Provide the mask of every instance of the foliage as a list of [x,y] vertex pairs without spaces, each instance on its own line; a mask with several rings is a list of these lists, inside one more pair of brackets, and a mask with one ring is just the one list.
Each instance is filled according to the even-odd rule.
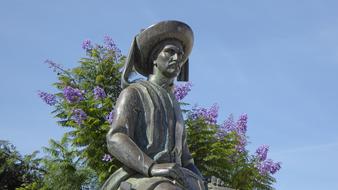
[[122,165],[116,159],[112,158],[108,161],[102,161],[103,156],[108,155],[105,137],[109,128],[109,122],[112,117],[113,106],[121,90],[120,85],[121,68],[124,63],[125,57],[121,56],[117,48],[109,37],[105,37],[104,45],[92,45],[88,39],[83,43],[83,47],[89,57],[80,59],[80,66],[70,70],[65,70],[59,65],[49,60],[45,61],[58,75],[59,81],[53,85],[60,91],[55,94],[44,93],[48,95],[40,96],[48,105],[51,101],[56,108],[52,113],[59,119],[58,123],[62,126],[71,128],[70,132],[66,133],[65,137],[70,139],[71,144],[81,150],[79,157],[85,160],[87,165],[91,168],[98,174],[101,183],[113,172]]
[[66,138],[64,138],[59,142],[54,140],[50,140],[50,147],[45,147],[43,148],[47,155],[42,161],[45,169],[47,171],[43,177],[43,184],[40,190],[52,190],[56,189],[60,190],[81,189],[85,189],[85,187],[95,186],[95,173],[83,163],[82,159],[79,157],[80,153],[76,148],[69,147],[69,145]]
[[[249,155],[249,152],[245,149],[246,141],[243,144],[243,140],[248,138],[240,132],[246,132],[246,121],[243,123],[243,119],[246,115],[240,117],[238,121],[234,123],[231,115],[222,125],[218,125],[215,123],[209,123],[210,115],[207,111],[197,117],[200,109],[194,109],[188,114],[188,118],[186,121],[189,139],[188,140],[189,148],[194,158],[195,163],[205,176],[216,176],[220,178],[224,181],[226,186],[237,189],[246,190],[255,189],[266,190],[273,189],[271,185],[275,182],[275,179],[271,176],[272,172],[266,172],[262,174],[257,166],[264,160],[260,160],[262,154],[253,155]],[[218,115],[213,113],[214,117],[210,120],[216,121]],[[272,163],[276,165],[280,163]],[[209,110],[214,110],[214,107]],[[243,128],[244,123],[245,127]]]
[[36,156],[37,152],[32,153],[32,154],[24,156],[20,155],[18,151],[16,150],[15,146],[6,141],[0,140],[0,189],[9,190],[13,190],[20,187],[33,183],[33,182],[38,183],[40,180],[42,173],[43,175],[43,170],[40,169],[40,159],[37,159]]
[[[57,190],[84,189],[88,190],[91,189],[98,189],[97,177],[94,171],[87,166],[79,156],[80,155],[80,151],[74,147],[70,147],[66,137],[59,142],[52,139],[51,138],[49,147],[44,147],[43,149],[46,154],[46,156],[42,158],[38,159],[39,165],[33,169],[42,172],[35,179],[25,183],[23,183],[15,190]],[[31,160],[26,163],[35,163],[37,160]]]
[[[39,95],[47,104],[55,107],[53,113],[61,126],[70,128],[70,131],[65,134],[64,139],[70,142],[76,153],[67,163],[72,170],[64,170],[64,176],[66,171],[73,173],[80,169],[78,174],[82,180],[81,168],[86,165],[97,175],[100,184],[121,165],[115,158],[110,156],[107,150],[105,136],[109,128],[109,124],[114,116],[113,107],[121,90],[120,86],[121,70],[125,60],[116,46],[109,37],[105,37],[104,45],[92,45],[91,40],[85,40],[82,46],[88,57],[80,59],[80,66],[70,70],[65,70],[59,65],[49,60],[45,61],[58,75],[59,81],[53,85],[59,90],[54,94],[39,91]],[[215,176],[221,178],[227,186],[239,189],[270,189],[275,180],[271,175],[280,169],[280,163],[275,163],[264,155],[267,151],[260,151],[255,155],[250,155],[246,149],[247,141],[246,131],[247,115],[242,115],[235,123],[231,115],[223,124],[217,124],[218,106],[214,105],[209,109],[195,107],[189,110],[185,110],[188,136],[188,143],[196,164],[205,176]],[[187,95],[191,88],[191,82],[176,87],[175,94],[178,100],[182,100]],[[47,169],[53,173],[59,172],[51,163],[45,162]],[[70,160],[80,159],[81,167],[77,167]],[[56,174],[50,174],[51,181],[59,179]],[[189,105],[183,101],[181,105]]]

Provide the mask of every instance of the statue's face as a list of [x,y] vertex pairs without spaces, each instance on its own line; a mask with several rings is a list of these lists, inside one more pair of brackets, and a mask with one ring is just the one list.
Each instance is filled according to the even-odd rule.
[[162,50],[159,53],[157,57],[154,61],[154,67],[158,67],[156,68],[165,76],[169,78],[173,78],[178,76],[182,67],[184,63],[182,59],[183,57],[183,48],[181,44],[172,42],[167,44],[163,46]]

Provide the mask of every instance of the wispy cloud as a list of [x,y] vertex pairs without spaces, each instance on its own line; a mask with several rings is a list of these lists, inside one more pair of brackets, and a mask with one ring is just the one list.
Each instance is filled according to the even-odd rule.
[[275,152],[271,152],[271,154],[276,155],[274,156],[278,155],[294,153],[296,153],[311,152],[324,150],[328,149],[332,150],[333,149],[338,149],[338,142],[331,142],[333,143],[319,144],[306,146],[291,148],[292,149],[287,149]]

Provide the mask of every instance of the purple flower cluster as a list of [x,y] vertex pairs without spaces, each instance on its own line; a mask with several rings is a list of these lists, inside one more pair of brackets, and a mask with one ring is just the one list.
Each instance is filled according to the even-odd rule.
[[122,56],[121,51],[116,45],[110,36],[106,35],[104,37],[104,42],[105,48],[106,48],[110,51],[114,51],[115,55],[115,59],[116,61]]
[[114,116],[114,110],[113,110],[106,116],[106,120],[111,124],[112,124]]
[[106,93],[105,93],[104,89],[100,88],[102,87],[96,86],[93,91],[95,99],[97,100],[102,99],[106,97]]
[[104,154],[103,159],[102,157],[102,161],[109,162],[113,161],[112,160],[112,159],[111,155],[107,154]]
[[56,96],[54,94],[50,94],[46,92],[39,91],[38,94],[41,99],[47,104],[51,106],[55,105],[57,102]]
[[61,65],[56,63],[51,60],[48,59],[43,62],[49,65],[48,66],[48,67],[53,69],[54,73],[55,72],[59,70],[63,71],[61,70],[63,70],[61,66]]
[[82,48],[88,52],[88,51],[92,50],[93,47],[90,40],[89,39],[85,39],[87,40],[84,40],[82,44]]
[[280,162],[276,162],[276,163],[271,160],[272,159],[268,159],[266,160],[258,163],[257,166],[256,166],[259,171],[261,175],[266,175],[269,171],[272,174],[274,174],[279,170],[281,169],[281,164]]
[[227,119],[223,122],[223,124],[219,126],[218,135],[219,137],[223,137],[228,133],[232,132],[236,132],[237,130],[236,124],[235,124],[233,115],[231,114],[230,114]]
[[240,133],[245,134],[247,130],[247,122],[248,118],[247,114],[242,114],[238,120],[236,124],[237,124],[237,128],[239,132]]
[[[217,134],[218,138],[223,139],[227,134],[231,133],[235,133],[237,136],[239,141],[237,145],[236,146],[236,150],[240,153],[245,151],[245,147],[247,143],[247,139],[246,135],[247,129],[247,124],[248,118],[247,114],[241,114],[237,121],[235,121],[233,116],[231,113],[228,118],[225,120],[223,124],[219,126]],[[262,145],[256,150],[255,159],[255,166],[259,171],[260,175],[265,175],[269,173],[274,175],[277,171],[281,169],[281,163],[279,162],[274,163],[271,159],[267,159],[267,155],[269,150],[269,146],[267,145]]]
[[239,152],[243,152],[245,151],[245,147],[247,144],[246,136],[242,135],[239,136],[239,141],[236,147],[236,150]]
[[190,82],[188,82],[182,85],[179,85],[175,86],[174,94],[177,100],[179,101],[181,100],[189,94],[187,93],[191,91],[192,83]]
[[248,120],[247,114],[244,114],[240,115],[239,119],[235,122],[232,114],[229,115],[229,116],[219,128],[217,133],[218,137],[222,139],[226,135],[229,133],[233,132],[237,134],[239,139],[238,138],[239,141],[236,147],[236,148],[239,152],[243,152],[245,151],[245,147],[247,143],[246,137],[247,127],[247,118]]
[[72,117],[75,122],[79,125],[81,125],[86,118],[87,118],[87,114],[81,109],[76,109],[74,110],[73,111],[73,117]]
[[269,146],[267,145],[261,145],[256,151],[256,157],[257,157],[259,161],[263,161],[266,160],[268,151],[269,150]]
[[[82,48],[86,51],[87,55],[88,55],[91,57],[99,58],[100,60],[110,58],[108,59],[113,59],[117,63],[122,56],[121,50],[119,49],[110,36],[106,35],[104,37],[104,45],[94,44],[88,39],[84,40],[82,44]],[[93,51],[91,50],[95,50],[95,52]]]
[[217,120],[219,107],[216,103],[209,108],[210,109],[199,107],[192,108],[192,113],[189,115],[190,119],[196,119],[201,118],[205,120],[207,122],[205,123],[211,124],[213,125],[217,123]]
[[116,45],[110,36],[106,35],[104,37],[104,44],[107,49],[112,50],[114,50],[118,47]]
[[79,89],[71,87],[72,86],[66,86],[64,89],[63,94],[66,99],[69,103],[76,103],[84,99],[83,94]]
[[256,154],[257,162],[256,167],[259,171],[261,175],[265,175],[268,173],[275,174],[281,167],[281,163],[279,162],[276,163],[272,161],[274,160],[268,159],[267,160],[268,149],[269,151],[269,146],[267,145],[262,145],[256,150]]

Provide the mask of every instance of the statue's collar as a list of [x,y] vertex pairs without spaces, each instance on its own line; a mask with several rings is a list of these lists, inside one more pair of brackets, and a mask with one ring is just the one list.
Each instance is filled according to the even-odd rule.
[[156,86],[160,87],[164,89],[169,93],[173,93],[173,86],[174,88],[173,81],[175,80],[161,77],[157,77],[154,75],[150,75],[148,81]]

